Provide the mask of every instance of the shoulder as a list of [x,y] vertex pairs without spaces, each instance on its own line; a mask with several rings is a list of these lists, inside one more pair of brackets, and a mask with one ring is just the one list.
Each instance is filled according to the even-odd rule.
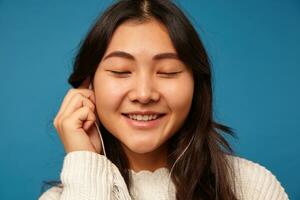
[[63,186],[64,185],[60,184],[56,186],[54,186],[52,187],[47,190],[40,196],[38,200],[56,200],[60,199],[61,194],[63,190]]
[[234,179],[234,184],[237,194],[241,195],[241,199],[262,199],[266,200],[271,199],[277,200],[278,199],[287,200],[288,196],[285,191],[281,184],[272,172],[263,166],[255,162],[236,156],[227,156],[231,168],[233,173]]

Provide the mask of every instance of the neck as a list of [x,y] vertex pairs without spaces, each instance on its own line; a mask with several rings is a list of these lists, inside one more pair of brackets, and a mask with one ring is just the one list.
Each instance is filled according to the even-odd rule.
[[152,172],[159,168],[166,167],[167,167],[167,150],[166,145],[163,145],[157,149],[151,152],[143,153],[137,153],[132,151],[128,148],[126,146],[122,145],[129,162],[129,169],[131,169],[136,172],[138,172],[142,170],[147,170]]

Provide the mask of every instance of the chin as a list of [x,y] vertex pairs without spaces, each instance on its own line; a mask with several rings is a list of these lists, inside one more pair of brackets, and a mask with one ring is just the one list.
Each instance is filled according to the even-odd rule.
[[144,154],[152,152],[157,149],[157,146],[153,144],[137,143],[135,144],[125,145],[125,148],[130,151],[134,153],[140,154]]

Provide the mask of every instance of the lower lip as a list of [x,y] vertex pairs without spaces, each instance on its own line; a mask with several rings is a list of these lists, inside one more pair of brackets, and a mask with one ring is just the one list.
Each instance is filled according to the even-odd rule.
[[135,128],[139,128],[146,129],[157,127],[161,122],[165,115],[162,116],[154,120],[146,121],[141,121],[133,120],[128,117],[124,115],[121,116],[125,118],[125,119],[129,125]]

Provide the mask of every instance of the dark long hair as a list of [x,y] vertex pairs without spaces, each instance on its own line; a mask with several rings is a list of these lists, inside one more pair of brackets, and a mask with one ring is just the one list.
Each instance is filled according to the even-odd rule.
[[[234,155],[233,150],[222,134],[226,133],[232,136],[236,136],[231,128],[214,121],[213,116],[212,77],[210,61],[198,34],[184,13],[171,0],[121,0],[112,5],[103,13],[92,27],[86,37],[82,42],[78,53],[75,59],[73,71],[68,80],[68,81],[75,89],[89,76],[92,81],[97,68],[105,52],[115,30],[121,23],[130,20],[138,23],[142,23],[152,19],[157,20],[166,26],[172,42],[182,62],[192,70],[194,81],[194,90],[191,108],[185,122],[168,142],[168,162],[169,166],[174,166],[171,176],[173,182],[176,188],[176,196],[177,200],[209,199],[228,200],[236,200],[233,178],[234,173],[227,158],[228,155]],[[107,157],[117,166],[125,181],[129,189],[130,183],[128,167],[128,160],[122,149],[119,141],[100,123],[100,130],[103,136]],[[182,153],[182,157],[175,163],[175,161]],[[184,149],[187,149],[183,155]]]

